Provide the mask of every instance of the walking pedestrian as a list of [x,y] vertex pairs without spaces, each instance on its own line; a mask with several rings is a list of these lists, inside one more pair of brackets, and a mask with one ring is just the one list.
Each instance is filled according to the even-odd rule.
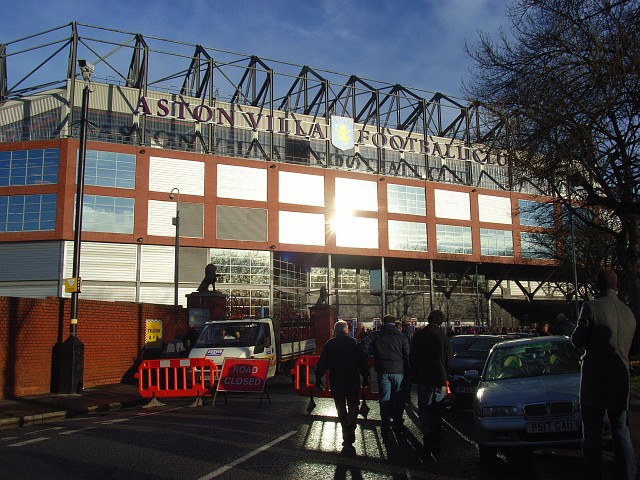
[[581,310],[577,326],[571,336],[572,342],[577,348],[583,349],[580,390],[580,404],[583,426],[583,439],[582,448],[585,470],[584,478],[602,480],[602,441],[603,419],[606,411],[609,421],[615,454],[615,479],[636,480],[636,460],[628,423],[628,413],[630,390],[629,355],[636,326],[636,322],[633,311],[617,298],[617,275],[612,269],[604,269],[599,272],[596,279],[598,298],[584,303]]
[[368,353],[370,346],[373,352],[375,369],[377,375],[379,402],[381,421],[381,435],[383,440],[387,440],[392,426],[395,434],[400,435],[404,433],[403,421],[404,399],[401,388],[404,372],[409,370],[409,342],[406,336],[402,334],[395,324],[396,318],[392,315],[388,314],[383,317],[383,324],[379,331],[371,333],[359,343],[364,353]]
[[356,425],[359,406],[359,396],[360,386],[366,387],[369,383],[369,372],[366,355],[359,347],[355,339],[349,336],[349,328],[347,322],[339,319],[334,326],[334,337],[325,344],[315,369],[316,385],[321,391],[324,387],[322,377],[329,371],[328,379],[329,387],[334,401],[342,431],[343,443],[342,453],[350,455],[355,454],[354,446]]
[[425,454],[437,460],[440,450],[443,412],[446,407],[444,400],[446,395],[446,384],[453,367],[453,352],[449,338],[441,328],[445,316],[441,310],[434,310],[429,314],[427,326],[415,332],[411,345],[410,362],[413,383],[417,384],[419,422],[423,436],[423,447]]
[[559,313],[552,327],[552,335],[562,335],[570,337],[574,331],[575,327],[572,323],[570,323],[565,313]]
[[[412,381],[411,378],[410,369],[406,369],[403,373],[403,378],[401,384],[401,394],[403,398],[402,409],[400,417],[403,424],[404,422],[404,413],[406,409],[406,405],[411,402]],[[411,344],[414,332],[413,326],[408,318],[404,317],[402,320],[400,330],[407,338],[409,345]]]

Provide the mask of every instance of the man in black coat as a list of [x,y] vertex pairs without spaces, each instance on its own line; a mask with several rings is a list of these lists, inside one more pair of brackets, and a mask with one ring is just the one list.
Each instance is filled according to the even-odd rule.
[[449,338],[441,328],[444,318],[443,311],[435,310],[428,315],[428,325],[414,334],[411,346],[410,362],[413,382],[418,385],[418,414],[424,442],[423,447],[426,454],[434,458],[439,455],[443,420],[442,418],[444,407],[443,401],[446,395],[446,384],[453,367],[453,352]]
[[615,454],[616,479],[635,480],[637,464],[628,423],[628,413],[630,389],[629,356],[636,327],[636,319],[630,308],[617,298],[617,274],[612,270],[606,269],[599,272],[596,279],[596,284],[599,294],[598,298],[584,303],[581,310],[577,326],[571,337],[573,345],[585,351],[582,357],[580,392],[580,404],[583,426],[583,453],[585,465],[585,475],[581,478],[602,479],[602,439],[603,419],[606,412],[609,421]]
[[556,322],[552,326],[552,335],[562,335],[570,337],[575,329],[574,325],[570,323],[565,313],[560,313],[557,315]]
[[395,324],[396,318],[392,315],[388,314],[383,317],[383,327],[378,331],[372,333],[359,342],[363,352],[369,352],[369,348],[372,347],[375,364],[375,370],[377,374],[380,413],[381,419],[381,435],[384,441],[388,439],[391,426],[391,422],[393,418],[393,430],[396,435],[404,433],[403,420],[403,415],[405,399],[401,388],[404,373],[409,371],[409,342],[406,336],[402,334]]
[[322,377],[329,371],[328,381],[342,429],[343,445],[342,454],[355,454],[354,442],[359,403],[359,396],[360,386],[366,387],[369,383],[369,371],[366,354],[358,347],[356,340],[348,335],[349,329],[348,324],[342,320],[338,320],[334,326],[334,337],[325,344],[315,369],[316,385],[321,391],[324,387]]

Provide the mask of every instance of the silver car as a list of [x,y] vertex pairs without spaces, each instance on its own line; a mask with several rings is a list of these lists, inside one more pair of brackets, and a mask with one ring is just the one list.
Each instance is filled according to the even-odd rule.
[[494,346],[485,364],[481,376],[476,369],[464,373],[469,380],[478,379],[479,383],[473,403],[474,415],[480,458],[484,460],[495,457],[498,451],[508,451],[512,449],[525,447],[531,450],[544,447],[559,446],[579,446],[581,441],[581,417],[579,403],[580,363],[581,352],[573,346],[567,337],[557,336],[546,336],[504,341]]

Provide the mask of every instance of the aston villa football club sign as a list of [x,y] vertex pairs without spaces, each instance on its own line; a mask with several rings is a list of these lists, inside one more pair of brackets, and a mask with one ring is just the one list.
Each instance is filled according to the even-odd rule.
[[342,151],[351,150],[354,146],[354,123],[352,118],[336,116],[331,116],[331,144]]

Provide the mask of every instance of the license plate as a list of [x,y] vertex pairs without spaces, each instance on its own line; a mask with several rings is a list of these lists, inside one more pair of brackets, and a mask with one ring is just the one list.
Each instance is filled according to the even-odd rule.
[[527,433],[533,434],[540,433],[557,432],[578,431],[577,421],[573,420],[557,420],[553,421],[526,422]]
[[475,393],[476,389],[476,387],[466,386],[456,386],[455,388],[455,392],[458,393]]

